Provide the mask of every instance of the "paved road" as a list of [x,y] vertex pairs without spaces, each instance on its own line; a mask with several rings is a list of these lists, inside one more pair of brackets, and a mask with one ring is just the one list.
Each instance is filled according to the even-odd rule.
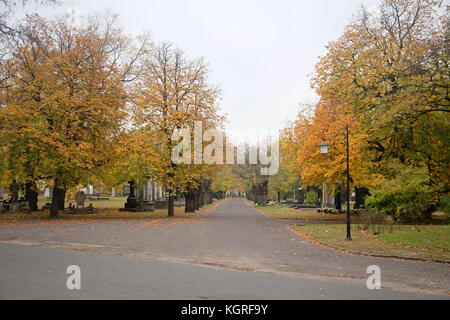
[[269,219],[242,201],[236,200],[223,203],[213,211],[192,222],[160,226],[137,221],[116,223],[106,222],[92,224],[66,225],[0,226],[0,242],[37,244],[49,247],[64,248],[121,255],[153,260],[214,266],[237,270],[249,270],[259,272],[290,272],[299,275],[327,277],[325,281],[335,281],[340,278],[356,279],[359,285],[365,285],[367,277],[366,271],[368,266],[377,265],[382,269],[383,287],[410,292],[420,289],[435,294],[441,294],[450,288],[448,265],[355,256],[347,255],[313,245],[304,239],[286,230],[289,222]]
[[[219,300],[261,300],[332,299],[447,299],[443,296],[433,296],[428,294],[396,292],[385,290],[370,290],[360,281],[317,278],[303,275],[249,272],[239,271],[160,261],[132,258],[108,254],[98,254],[47,248],[38,248],[8,245],[0,245],[0,299],[113,299],[204,300],[208,299]],[[76,264],[81,268],[81,290],[69,291],[66,286],[67,278],[67,267]]]

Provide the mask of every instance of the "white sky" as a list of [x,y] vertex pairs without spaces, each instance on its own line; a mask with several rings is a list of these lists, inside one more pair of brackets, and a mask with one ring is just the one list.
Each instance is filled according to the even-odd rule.
[[203,56],[209,62],[212,73],[212,82],[220,84],[223,90],[222,111],[228,115],[228,129],[248,129],[277,130],[283,128],[289,120],[294,120],[298,110],[298,104],[316,101],[315,93],[310,87],[310,79],[319,56],[325,53],[325,45],[330,41],[337,39],[349,22],[353,13],[363,4],[370,6],[379,1],[372,0],[201,0],[63,0],[63,6],[54,9],[38,10],[49,17],[55,13],[66,13],[69,6],[76,6],[82,14],[89,14],[109,9],[113,12],[119,14],[120,22],[127,34],[140,34],[143,30],[150,31],[154,41],[163,40],[173,42],[176,46],[185,50],[189,56]]

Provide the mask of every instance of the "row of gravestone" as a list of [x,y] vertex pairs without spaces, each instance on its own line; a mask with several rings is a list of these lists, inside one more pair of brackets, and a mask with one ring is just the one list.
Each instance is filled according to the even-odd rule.
[[[0,201],[0,213],[9,212],[9,213],[24,212],[28,212],[30,211],[28,202],[23,200],[19,200],[19,195],[20,187],[15,180],[14,180],[9,189],[10,189],[11,197],[9,201]],[[134,181],[130,181],[130,194],[125,205],[125,208],[120,210],[126,212],[153,212],[155,208],[155,202],[152,201],[138,200],[136,196],[136,184]],[[75,196],[76,206],[70,205],[66,212],[77,214],[90,214],[96,212],[91,203],[88,207],[85,207],[85,202],[87,198],[85,192],[80,191]],[[47,204],[42,208],[45,210],[50,208],[52,204]],[[164,206],[163,201],[159,201],[157,206],[161,207]]]
[[1,187],[0,208],[0,213],[4,213],[7,212],[11,213],[28,212],[30,211],[29,202],[19,198],[20,187],[15,179],[13,181],[9,187],[10,193],[11,195],[9,200],[2,201],[3,195],[3,187]]
[[[136,185],[135,181],[130,181],[130,193],[124,208],[119,211],[126,212],[154,212],[154,201],[138,200],[136,196]],[[86,214],[96,212],[91,203],[89,207],[85,208],[86,194],[83,192],[78,192],[76,195],[76,206],[72,208],[72,206],[68,209],[70,213],[76,213],[81,214],[86,213]]]
[[119,210],[122,212],[153,212],[154,210],[154,202],[152,201],[142,200],[138,200],[136,194],[136,185],[135,181],[131,181],[129,182],[130,186],[130,191],[129,196],[125,205],[125,208]]
[[[92,204],[91,204],[87,207],[85,207],[85,202],[87,198],[86,193],[81,191],[77,193],[75,197],[76,205],[74,205],[70,204],[68,208],[64,211],[67,213],[74,214],[92,214],[96,212],[96,208],[95,210]],[[51,203],[48,203],[41,209],[46,210],[50,210],[52,205]]]

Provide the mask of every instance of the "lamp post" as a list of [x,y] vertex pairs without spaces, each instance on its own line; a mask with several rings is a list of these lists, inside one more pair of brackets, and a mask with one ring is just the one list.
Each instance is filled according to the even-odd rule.
[[[346,145],[346,164],[347,168],[346,172],[347,180],[347,235],[346,240],[348,241],[352,241],[351,230],[351,218],[350,197],[351,199],[350,190],[350,163],[349,158],[350,160],[349,139],[349,126],[347,125],[345,129]],[[324,139],[324,141],[319,145],[322,154],[328,154],[329,152],[329,145],[326,141],[326,139]],[[331,140],[338,136],[338,135],[330,139]]]
[[304,199],[303,188],[300,187],[298,190],[299,190],[299,202],[302,206],[304,203]]

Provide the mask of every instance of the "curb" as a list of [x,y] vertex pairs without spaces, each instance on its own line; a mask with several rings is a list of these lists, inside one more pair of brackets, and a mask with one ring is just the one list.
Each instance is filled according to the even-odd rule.
[[417,261],[429,263],[450,264],[450,260],[428,259],[422,258],[408,257],[404,257],[388,255],[377,254],[373,254],[362,252],[357,252],[340,247],[324,243],[320,241],[316,240],[297,230],[292,227],[287,227],[288,230],[298,235],[307,240],[313,244],[326,248],[338,251],[342,253],[347,254],[359,256],[373,257],[382,258],[386,258],[400,260],[413,261]]

